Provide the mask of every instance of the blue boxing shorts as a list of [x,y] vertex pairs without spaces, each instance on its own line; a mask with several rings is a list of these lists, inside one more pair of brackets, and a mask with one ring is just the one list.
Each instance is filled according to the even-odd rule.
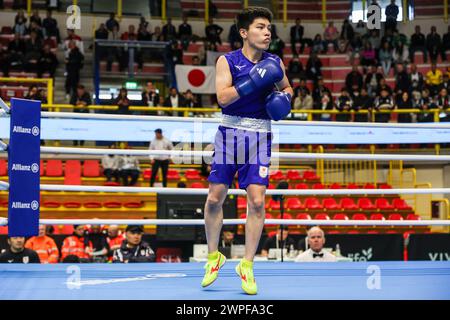
[[269,182],[269,169],[271,153],[271,148],[272,132],[267,132],[253,131],[228,127],[220,125],[215,137],[213,158],[211,165],[211,171],[207,181],[214,183],[218,183],[225,184],[231,187],[234,177],[238,172],[238,183],[240,189],[245,189],[251,184],[259,184],[268,186]]

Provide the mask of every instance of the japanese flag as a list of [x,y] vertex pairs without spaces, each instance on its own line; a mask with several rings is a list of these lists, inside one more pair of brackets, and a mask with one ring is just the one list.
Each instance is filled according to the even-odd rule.
[[179,92],[184,92],[189,89],[194,93],[209,94],[215,94],[215,67],[211,66],[198,66],[180,65],[175,66],[176,79]]

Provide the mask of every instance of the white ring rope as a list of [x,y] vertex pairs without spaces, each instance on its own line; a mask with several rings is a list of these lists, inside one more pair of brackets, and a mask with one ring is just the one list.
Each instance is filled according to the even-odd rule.
[[[334,226],[402,226],[406,227],[413,226],[450,226],[450,220],[314,220],[292,219],[265,219],[265,225],[311,225]],[[172,220],[168,219],[41,219],[39,223],[46,225],[77,225],[81,224],[92,225],[163,225],[167,226],[194,225],[200,226],[204,225],[204,219],[176,219]],[[246,219],[223,219],[223,225],[245,225]],[[7,225],[7,218],[0,218],[0,225]]]
[[9,190],[9,183],[1,181],[0,182],[0,190]]
[[[284,120],[276,122],[277,125],[294,125],[311,126],[334,127],[354,127],[377,128],[400,128],[443,129],[450,129],[450,123],[387,123],[357,122],[313,121]],[[176,121],[195,122],[199,121],[206,122],[215,122],[219,123],[222,117],[212,118],[188,117],[151,116],[139,115],[96,114],[90,113],[52,112],[41,112],[42,117],[53,118],[66,118],[89,119],[99,119],[122,120],[147,120],[170,121]],[[175,107],[172,111],[177,111]]]
[[[141,150],[119,149],[91,148],[54,147],[41,147],[41,153],[62,154],[74,154],[95,155],[116,154],[114,155],[156,156],[165,155],[175,157],[202,157],[212,157],[213,152],[211,151],[162,150]],[[417,161],[450,161],[450,155],[446,156],[426,155],[414,155],[370,154],[342,154],[332,153],[328,154],[322,153],[307,153],[285,152],[273,152],[271,157],[276,157],[288,159],[310,159],[357,160],[383,160],[387,161],[392,160]]]
[[0,141],[0,151],[6,151],[8,147],[8,145],[1,140]]

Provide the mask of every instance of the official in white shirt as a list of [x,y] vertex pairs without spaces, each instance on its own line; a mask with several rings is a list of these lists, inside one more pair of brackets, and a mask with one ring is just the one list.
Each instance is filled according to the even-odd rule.
[[[152,167],[152,173],[150,181],[150,187],[153,187],[156,176],[160,167],[161,167],[163,180],[163,187],[167,187],[167,174],[170,160],[170,156],[166,155],[161,155],[159,156],[150,156]],[[149,150],[173,150],[173,145],[171,141],[166,138],[162,135],[162,129],[155,129],[155,139],[150,143]]]
[[336,256],[322,249],[325,243],[325,235],[322,229],[316,226],[310,229],[307,234],[308,235],[307,239],[308,241],[309,249],[302,253],[297,256],[294,262],[333,262],[337,261]]

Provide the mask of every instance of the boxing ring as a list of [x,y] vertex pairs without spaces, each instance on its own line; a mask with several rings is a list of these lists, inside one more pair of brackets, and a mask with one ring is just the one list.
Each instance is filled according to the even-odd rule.
[[[228,261],[221,270],[218,280],[208,288],[202,290],[200,283],[204,273],[202,263],[105,264],[85,264],[25,265],[0,264],[0,299],[54,300],[59,299],[89,300],[119,299],[184,300],[188,299],[203,300],[294,300],[323,299],[366,300],[407,299],[450,300],[450,262],[385,262],[381,261],[324,263],[256,262],[254,268],[259,290],[256,296],[245,295],[240,288],[240,280],[234,272],[235,261]],[[329,189],[267,190],[267,195],[339,195],[414,194],[450,194],[450,188],[404,188],[400,189]],[[387,221],[381,220],[320,220],[266,219],[265,224],[274,225],[367,226],[450,226],[450,220]],[[200,195],[208,195],[208,189],[179,188],[48,185],[37,183],[40,191],[72,191],[117,193],[142,193]],[[392,160],[450,162],[450,156],[418,155],[348,154],[323,154],[275,152],[271,156],[289,159],[331,159]],[[213,152],[199,151],[163,151],[46,147],[40,147],[40,153],[99,155],[107,154],[193,156],[211,156]],[[204,225],[203,220],[193,219],[168,220],[162,219],[96,219],[95,224],[181,225]],[[40,224],[91,224],[93,219],[39,219]],[[62,118],[72,116],[88,119],[98,117],[115,117],[108,115],[75,115],[59,113],[46,113],[47,116]],[[224,219],[224,225],[245,225],[245,219]],[[450,129],[450,124],[425,124],[429,128]],[[245,190],[230,189],[228,195],[246,195]],[[0,190],[9,190],[13,186],[6,182],[0,182]],[[0,218],[0,225],[8,225],[9,219]],[[1,142],[0,150],[8,150],[8,144]],[[370,127],[380,127],[380,124],[364,124]],[[411,123],[404,127],[414,128]]]

